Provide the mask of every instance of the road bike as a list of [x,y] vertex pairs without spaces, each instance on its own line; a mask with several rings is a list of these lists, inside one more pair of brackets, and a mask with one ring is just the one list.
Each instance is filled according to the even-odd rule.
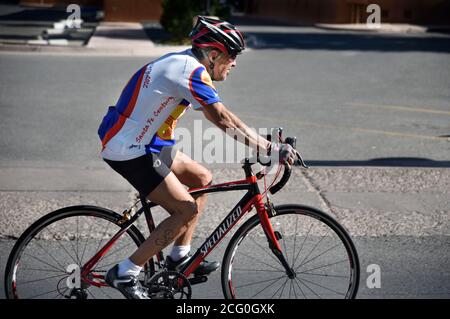
[[[277,193],[285,186],[291,176],[292,165],[279,165],[272,183],[261,192],[258,181],[266,178],[270,161],[252,160],[245,158],[242,167],[245,173],[245,179],[188,190],[193,197],[201,194],[242,190],[248,191],[197,250],[180,271],[166,270],[164,255],[162,251],[146,262],[140,277],[143,286],[147,288],[151,299],[189,299],[192,295],[192,286],[206,282],[208,277],[195,275],[194,270],[219,244],[244,216],[253,211],[256,212],[239,227],[230,240],[223,257],[221,272],[222,291],[225,298],[268,299],[274,298],[293,299],[338,298],[355,298],[358,289],[360,272],[357,250],[345,228],[329,215],[315,208],[297,204],[274,205],[269,195]],[[20,236],[10,254],[5,271],[5,292],[7,298],[74,298],[78,299],[97,298],[124,298],[119,292],[105,283],[104,276],[112,266],[131,255],[146,240],[136,225],[139,217],[143,215],[150,232],[156,228],[151,209],[157,205],[141,197],[134,205],[120,214],[105,208],[81,205],[63,208],[47,214],[35,222]],[[308,168],[299,153],[296,165]],[[295,148],[296,138],[287,137],[285,141]],[[258,163],[262,170],[254,174],[253,165]],[[277,139],[282,140],[280,128]]]

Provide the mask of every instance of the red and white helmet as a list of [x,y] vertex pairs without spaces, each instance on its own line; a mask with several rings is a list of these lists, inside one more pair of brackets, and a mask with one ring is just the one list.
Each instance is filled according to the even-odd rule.
[[225,53],[227,53],[233,57],[240,53],[245,49],[245,45],[242,33],[233,25],[225,21],[217,19],[202,16],[198,16],[197,21],[189,36],[191,39],[193,45],[201,48],[210,47],[214,47]]

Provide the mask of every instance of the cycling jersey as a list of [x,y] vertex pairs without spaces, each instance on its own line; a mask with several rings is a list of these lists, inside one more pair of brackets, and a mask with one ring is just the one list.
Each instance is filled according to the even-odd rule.
[[116,161],[129,160],[150,153],[159,153],[162,147],[174,145],[174,130],[179,119],[189,107],[198,109],[207,105],[220,101],[218,94],[206,69],[195,57],[190,49],[182,52],[168,54],[144,66],[135,73],[123,90],[116,105],[109,108],[99,128],[98,133],[103,145],[102,154],[103,158]]

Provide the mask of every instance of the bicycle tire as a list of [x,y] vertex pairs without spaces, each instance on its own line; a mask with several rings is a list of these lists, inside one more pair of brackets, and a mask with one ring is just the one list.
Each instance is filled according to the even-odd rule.
[[[359,284],[360,269],[357,251],[347,231],[334,218],[323,212],[311,207],[290,204],[274,207],[276,213],[270,219],[273,229],[281,235],[279,241],[290,266],[294,269],[296,274],[294,278],[289,278],[281,264],[270,250],[264,234],[257,215],[250,218],[238,229],[230,241],[224,254],[221,277],[223,294],[226,299],[234,299],[241,298],[250,299],[254,298],[261,299],[279,298],[286,299],[301,299],[322,298],[326,299],[343,298],[350,299],[356,297]],[[331,244],[335,247],[341,246],[332,256],[330,247],[319,254],[312,254],[313,250]],[[311,244],[305,244],[310,232],[313,240]],[[293,243],[293,247],[300,246],[298,252],[287,245]],[[298,224],[300,217],[309,223]],[[316,263],[320,261],[324,263],[330,263],[321,266]],[[338,262],[333,261],[337,255]],[[348,265],[340,265],[347,261]],[[326,278],[329,282],[323,283]],[[266,254],[261,254],[261,249]],[[330,269],[333,265],[336,269]],[[308,279],[312,276],[314,280]],[[303,248],[303,253],[300,257]]]
[[[100,244],[108,239],[110,226],[114,228],[111,232],[115,233],[120,227],[118,223],[122,216],[110,210],[99,207],[82,205],[63,208],[47,214],[32,224],[20,237],[15,244],[9,256],[5,272],[5,293],[7,299],[15,299],[28,297],[49,299],[74,297],[67,290],[69,286],[62,288],[65,281],[69,284],[68,278],[71,274],[66,266],[68,261],[80,268],[96,251],[91,251],[91,244],[97,239],[96,245],[98,251]],[[133,224],[115,244],[109,252],[99,262],[96,267],[109,258],[130,246],[130,250],[125,253],[131,253],[145,240],[142,234]],[[89,289],[94,286],[87,287],[83,282],[83,289],[79,290],[75,297],[97,297]],[[104,290],[109,289],[119,298],[123,297],[114,289],[107,287],[101,287],[96,290],[104,289],[100,298],[110,297],[112,296]],[[47,272],[58,274],[45,278],[38,277]],[[94,226],[105,224],[105,229],[100,232]],[[76,222],[76,231],[80,231],[75,237],[73,234],[75,226]],[[116,246],[124,242],[127,246],[121,247]],[[19,280],[31,278],[31,280],[20,282]],[[57,282],[55,291],[52,281]],[[72,250],[76,256],[70,256]],[[44,245],[52,250],[45,250]],[[88,226],[90,231],[84,232]],[[48,265],[49,269],[41,269]],[[60,289],[64,289],[65,293],[61,293]],[[30,254],[36,252],[36,257]],[[51,289],[47,295],[46,289]],[[105,269],[109,265],[103,265]],[[72,257],[69,261],[67,256]]]

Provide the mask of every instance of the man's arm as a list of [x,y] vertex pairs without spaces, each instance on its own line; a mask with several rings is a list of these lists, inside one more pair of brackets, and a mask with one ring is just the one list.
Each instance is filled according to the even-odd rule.
[[267,152],[270,148],[271,143],[266,139],[257,134],[254,130],[251,129],[229,110],[220,101],[201,108],[206,118],[233,138],[257,150],[263,150]]

